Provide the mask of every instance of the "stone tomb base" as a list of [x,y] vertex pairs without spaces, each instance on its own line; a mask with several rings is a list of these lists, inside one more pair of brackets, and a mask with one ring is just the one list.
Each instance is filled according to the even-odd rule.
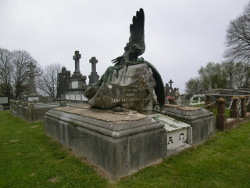
[[161,161],[161,159],[167,157],[167,141],[165,125],[162,123],[146,116],[135,111],[121,112],[116,112],[105,110],[92,109],[88,104],[82,104],[78,106],[71,106],[56,108],[52,109],[45,114],[45,128],[47,135],[59,141],[78,155],[84,157],[93,164],[104,171],[111,179],[118,179],[128,175],[150,165]]

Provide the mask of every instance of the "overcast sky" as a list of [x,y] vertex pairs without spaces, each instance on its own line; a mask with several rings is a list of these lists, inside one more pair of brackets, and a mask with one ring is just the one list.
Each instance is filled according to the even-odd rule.
[[74,69],[74,62],[72,57],[75,50],[79,50],[82,55],[80,62],[80,69],[82,74],[88,76],[91,71],[91,66],[88,60],[94,55],[98,60],[97,71],[101,77],[107,67],[111,65],[111,60],[123,54],[123,49],[128,41],[130,35],[129,31],[129,27],[136,12],[139,8],[143,8],[145,13],[145,36],[146,50],[142,57],[154,65],[158,70],[162,76],[164,83],[167,83],[171,78],[174,82],[173,87],[180,88],[180,92],[183,93],[185,88],[185,83],[191,78],[199,76],[197,72],[201,66],[205,66],[209,62],[222,62],[225,49],[225,42],[226,30],[230,21],[234,19],[242,13],[244,7],[250,0],[0,0],[0,48],[4,48],[11,51],[19,49],[28,51],[36,61],[43,67],[50,64],[59,63],[64,66],[73,73]]

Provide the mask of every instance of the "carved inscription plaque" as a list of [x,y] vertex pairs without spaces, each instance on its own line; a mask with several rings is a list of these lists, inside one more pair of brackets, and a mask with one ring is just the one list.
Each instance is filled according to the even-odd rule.
[[75,89],[79,87],[78,85],[78,81],[73,81],[72,84],[72,89]]
[[151,71],[147,64],[140,64],[138,65],[130,66],[126,67],[126,66],[118,71],[114,71],[112,76],[112,80],[108,83],[103,82],[101,86],[98,90],[96,94],[89,102],[92,106],[107,109],[113,108],[118,106],[129,109],[138,110],[152,110],[155,95],[154,93],[155,81]]

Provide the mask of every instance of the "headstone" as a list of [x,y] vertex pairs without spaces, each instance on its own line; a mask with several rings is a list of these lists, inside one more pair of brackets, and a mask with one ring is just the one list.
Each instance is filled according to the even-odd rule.
[[149,117],[154,119],[164,124],[165,125],[164,128],[166,129],[167,143],[167,155],[170,156],[174,154],[179,152],[182,149],[188,148],[192,142],[192,138],[191,136],[192,132],[191,127],[190,125],[180,121],[178,121],[170,117],[160,114],[156,114],[149,116]]
[[59,73],[58,74],[58,82],[57,97],[59,99],[64,100],[66,99],[65,94],[65,92],[68,88],[69,90],[69,83],[71,74],[69,70],[68,72],[65,67],[62,67],[62,71]]
[[99,76],[96,71],[96,65],[98,62],[98,60],[94,57],[92,57],[89,61],[91,64],[92,69],[91,74],[90,76],[89,74],[89,85],[91,85],[97,82],[98,82],[99,78]]
[[171,79],[169,82],[170,87],[169,85],[169,96],[175,97],[173,96],[175,96],[175,92],[172,86],[173,82],[174,83]]
[[193,103],[193,97],[190,98],[190,103]]
[[35,102],[39,101],[39,98],[36,91],[34,76],[34,70],[35,66],[32,62],[27,66],[30,68],[29,75],[30,78],[29,89],[28,102]]
[[174,91],[172,84],[174,83],[171,79],[167,84],[166,82],[165,93],[165,94],[168,99],[173,98],[175,98],[175,89]]

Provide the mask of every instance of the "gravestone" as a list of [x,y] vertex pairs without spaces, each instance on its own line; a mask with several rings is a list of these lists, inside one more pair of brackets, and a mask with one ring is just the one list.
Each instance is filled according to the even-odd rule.
[[87,99],[83,94],[87,87],[86,80],[86,76],[83,76],[80,72],[80,63],[81,53],[80,55],[79,51],[75,51],[75,53],[73,57],[73,59],[75,62],[75,70],[73,74],[70,78],[68,83],[68,87],[65,91],[65,100],[70,101],[74,101],[78,102],[83,101],[87,101]]
[[66,100],[65,92],[68,88],[69,90],[69,83],[71,74],[69,70],[68,72],[66,69],[66,67],[62,67],[62,71],[59,73],[58,74],[58,85],[57,94],[57,98],[62,100]]
[[39,98],[36,91],[34,76],[34,70],[35,66],[32,62],[27,66],[30,68],[29,75],[30,81],[29,85],[29,89],[28,102],[35,102],[39,101]]
[[96,65],[98,62],[98,60],[94,57],[93,57],[88,61],[91,63],[91,67],[92,71],[91,70],[91,75],[89,75],[89,85],[91,85],[97,82],[98,82],[99,78],[99,76],[96,71]]
[[172,85],[174,83],[171,79],[169,82],[169,89],[168,87],[169,91],[168,92],[169,96],[174,97],[175,96],[175,92]]
[[171,79],[168,83],[170,84],[166,84],[165,91],[165,95],[168,100],[168,103],[173,104],[180,103],[180,96],[179,89],[177,88],[173,88],[173,83],[174,83]]

